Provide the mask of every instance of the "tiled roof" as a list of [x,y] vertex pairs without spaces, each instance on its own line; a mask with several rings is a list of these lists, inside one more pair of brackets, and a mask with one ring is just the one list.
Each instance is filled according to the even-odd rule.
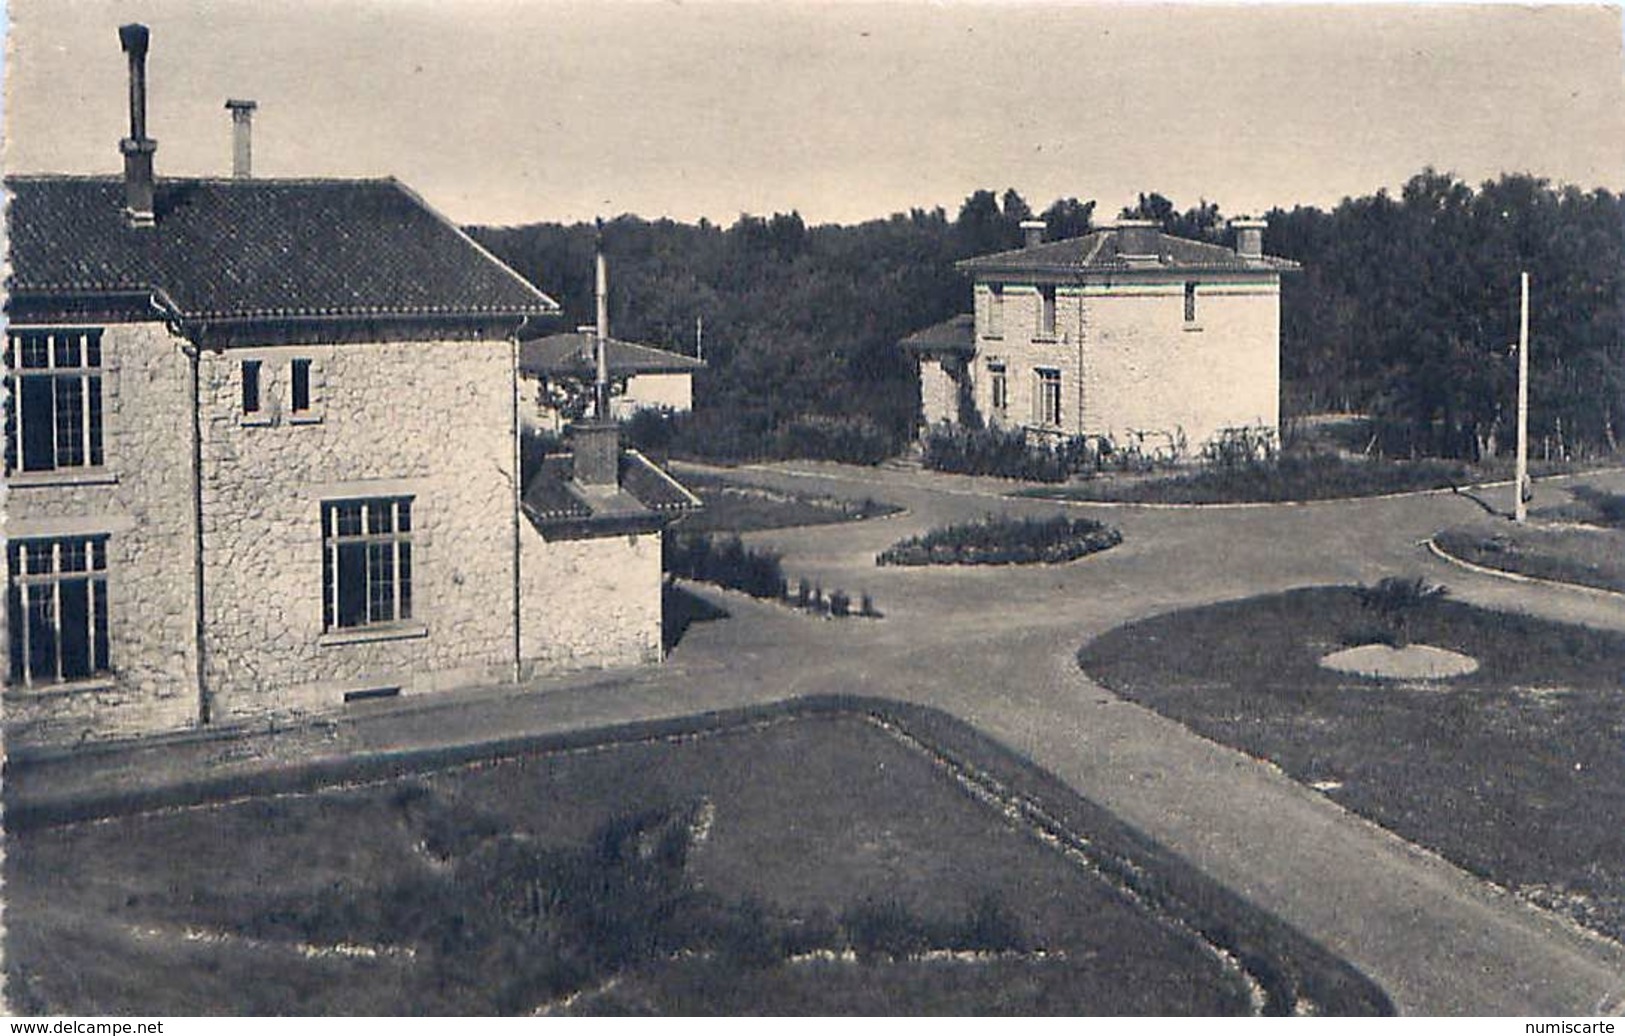
[[973,314],[960,314],[940,323],[912,333],[903,339],[899,344],[907,352],[932,354],[947,353],[959,353],[970,355],[975,351]]
[[125,223],[123,181],[115,177],[21,176],[7,179],[11,271],[7,286],[12,295],[79,296],[128,292],[157,292],[187,320],[262,320],[347,317],[370,319],[517,317],[557,313],[557,304],[483,249],[396,180],[160,179],[156,191],[156,226],[134,229]]
[[[523,373],[539,375],[592,374],[594,367],[594,335],[589,332],[569,332],[520,342],[519,366]],[[684,373],[704,368],[707,364],[695,358],[648,346],[611,338],[607,342],[607,360],[611,376],[658,373]]]
[[1223,246],[1158,233],[1157,262],[1130,261],[1119,252],[1119,236],[1117,230],[1107,229],[1081,236],[963,260],[958,267],[974,274],[1007,273],[1058,273],[1111,272],[1135,270],[1285,272],[1299,269],[1299,263],[1269,255],[1250,260]]
[[605,491],[583,487],[574,480],[574,457],[570,454],[555,454],[545,457],[538,472],[526,484],[522,498],[523,510],[534,526],[547,534],[590,535],[595,531],[613,533],[629,527],[658,528],[671,518],[702,507],[701,500],[636,450],[627,450],[620,453],[619,486]]

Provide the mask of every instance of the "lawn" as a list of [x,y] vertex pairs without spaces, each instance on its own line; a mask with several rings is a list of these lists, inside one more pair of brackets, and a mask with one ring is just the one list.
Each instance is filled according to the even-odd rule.
[[219,786],[208,801],[86,823],[26,823],[8,839],[6,958],[12,1007],[36,1014],[437,1013],[881,1013],[1240,1014],[1256,1010],[1385,1013],[1388,1000],[1364,978],[1291,930],[1253,909],[1019,759],[937,712],[823,703],[535,743],[505,757],[371,779],[361,770],[339,785],[242,798]]
[[683,529],[696,532],[742,532],[812,525],[833,524],[882,516],[899,512],[900,508],[871,499],[852,501],[825,495],[787,492],[743,483],[708,474],[684,472],[680,480],[705,503],[705,510],[684,520]]
[[1604,493],[1584,483],[1567,488],[1568,499],[1532,509],[1527,524],[1508,523],[1490,533],[1474,528],[1450,528],[1434,536],[1439,547],[1451,555],[1474,564],[1543,579],[1556,580],[1625,593],[1625,495]]
[[1030,488],[1017,492],[1018,496],[1061,500],[1180,504],[1247,503],[1340,499],[1465,485],[1484,477],[1462,462],[1436,460],[1394,461],[1345,457],[1328,453],[1288,454],[1273,464],[1244,465],[1234,468],[1205,467],[1180,473],[1148,476],[1107,475],[1059,486]]
[[1111,631],[1082,648],[1078,659],[1089,675],[1117,693],[1185,724],[1205,736],[1271,761],[1360,814],[1484,877],[1618,939],[1625,934],[1625,636],[1481,610],[1447,600],[1419,609],[1407,622],[1411,640],[1472,655],[1481,663],[1477,672],[1443,682],[1394,683],[1333,673],[1317,665],[1323,654],[1365,638],[1374,621],[1351,588],[1314,588],[1162,615]]

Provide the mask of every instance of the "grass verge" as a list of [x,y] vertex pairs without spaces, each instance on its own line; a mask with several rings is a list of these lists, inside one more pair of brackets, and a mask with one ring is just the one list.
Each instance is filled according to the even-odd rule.
[[1625,636],[1437,601],[1408,618],[1409,639],[1467,654],[1480,661],[1478,672],[1439,683],[1394,683],[1330,672],[1318,660],[1361,633],[1371,620],[1354,588],[1316,588],[1172,613],[1115,629],[1083,647],[1078,658],[1089,675],[1117,693],[1177,720],[1205,736],[1276,763],[1296,779],[1322,787],[1337,801],[1468,869],[1617,939],[1625,939],[1625,757],[1618,748],[1625,725]]
[[702,499],[706,509],[685,519],[682,529],[692,532],[742,532],[850,522],[897,513],[901,508],[868,498],[856,501],[825,495],[788,492],[734,481],[707,474],[684,472],[682,482]]
[[1581,482],[1565,488],[1570,499],[1534,509],[1527,524],[1508,523],[1488,533],[1480,528],[1461,527],[1444,530],[1435,536],[1435,542],[1446,553],[1473,564],[1527,576],[1625,593],[1625,494],[1606,492]]
[[28,814],[7,847],[9,996],[34,1013],[483,1013],[503,1011],[815,1013],[1241,1013],[1253,1008],[1382,1014],[1390,1005],[1368,981],[1295,932],[1245,904],[1028,764],[939,712],[856,699],[827,699],[672,722],[531,740],[472,755],[464,748],[198,787],[164,809],[79,825]]

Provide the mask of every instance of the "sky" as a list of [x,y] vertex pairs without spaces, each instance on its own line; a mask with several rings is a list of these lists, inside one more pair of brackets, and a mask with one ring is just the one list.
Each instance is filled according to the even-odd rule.
[[1477,183],[1505,172],[1529,172],[1585,188],[1625,189],[1625,68],[1619,5],[1212,5],[786,0],[725,3],[667,0],[9,0],[5,161],[7,172],[116,173],[127,120],[125,65],[115,28],[134,19],[151,25],[149,125],[160,175],[228,175],[231,133],[226,97],[255,99],[254,173],[266,176],[397,176],[459,223],[570,221],[623,214],[730,223],[740,214],[797,210],[810,222],[856,222],[915,207],[956,209],[971,190],[1016,188],[1036,210],[1062,195],[1096,200],[1111,215],[1142,191],[1159,191],[1183,208],[1208,199],[1230,216],[1397,189],[1426,165]]

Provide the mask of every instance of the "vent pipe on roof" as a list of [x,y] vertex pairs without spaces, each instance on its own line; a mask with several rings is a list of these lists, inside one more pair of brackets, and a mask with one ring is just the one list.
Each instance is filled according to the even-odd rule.
[[1236,231],[1236,252],[1239,257],[1249,260],[1262,260],[1262,234],[1268,225],[1265,220],[1245,218],[1230,219],[1230,227]]
[[155,224],[155,182],[153,156],[157,142],[146,136],[146,78],[145,63],[149,41],[149,30],[145,25],[134,23],[119,27],[121,46],[128,57],[130,134],[119,142],[125,165],[125,211],[129,225],[137,227],[149,227]]
[[595,297],[597,322],[594,328],[595,362],[593,419],[574,422],[570,429],[575,480],[583,486],[607,489],[618,486],[620,453],[619,426],[610,414],[610,388],[607,356],[609,335],[607,265],[603,250],[600,220],[595,256]]
[[1024,248],[1033,248],[1043,243],[1048,224],[1043,220],[1036,219],[1022,221],[1019,225],[1024,234]]
[[233,131],[233,178],[248,179],[252,174],[252,116],[258,105],[254,100],[228,99],[224,107],[232,113]]

